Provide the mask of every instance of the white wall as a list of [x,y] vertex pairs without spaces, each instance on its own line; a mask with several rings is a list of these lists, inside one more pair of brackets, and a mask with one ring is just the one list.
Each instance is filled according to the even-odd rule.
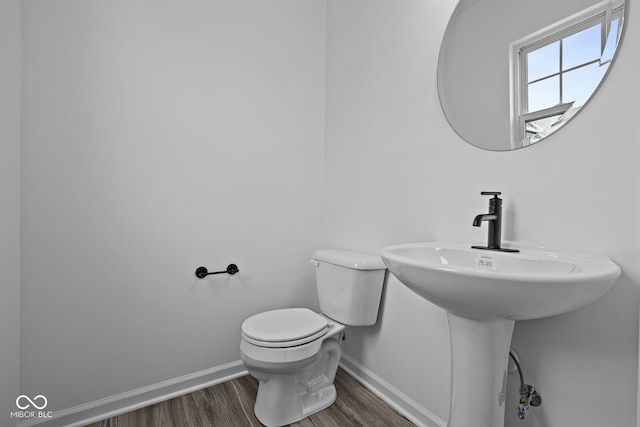
[[0,288],[2,292],[0,299],[0,425],[9,425],[16,423],[10,419],[10,413],[17,409],[14,404],[20,389],[19,375],[20,359],[19,347],[20,343],[20,67],[20,0],[7,0],[0,2],[0,94],[0,171]]
[[[625,270],[618,284],[604,298],[576,312],[549,319],[516,323],[513,345],[519,351],[527,382],[536,385],[543,395],[544,405],[531,411],[524,423],[516,419],[517,376],[510,376],[506,412],[508,426],[562,427],[573,426],[636,426],[636,394],[638,355],[638,299],[640,244],[639,180],[637,130],[640,90],[636,82],[640,63],[636,8],[630,8],[627,32],[617,63],[594,101],[568,126],[541,144],[513,152],[486,152],[471,146],[456,136],[441,112],[436,89],[436,69],[440,40],[456,0],[443,2],[372,0],[328,1],[326,188],[328,196],[328,221],[332,244],[375,251],[389,244],[440,239],[485,241],[487,229],[470,226],[474,215],[486,212],[488,200],[479,193],[484,190],[502,191],[505,202],[504,237],[509,240],[575,247],[608,254]],[[388,279],[381,321],[376,327],[349,331],[345,352],[442,419],[447,420],[449,399],[449,347],[444,312],[401,287],[397,279]]]
[[[241,321],[255,312],[292,305],[317,307],[313,267],[307,260],[322,243],[324,104],[325,3],[313,0],[145,1],[23,0],[24,43],[23,142],[22,384],[25,394],[44,394],[49,400],[48,410],[55,411],[238,360]],[[193,274],[197,266],[223,269],[232,261],[241,268],[238,276],[214,276],[198,282]]]

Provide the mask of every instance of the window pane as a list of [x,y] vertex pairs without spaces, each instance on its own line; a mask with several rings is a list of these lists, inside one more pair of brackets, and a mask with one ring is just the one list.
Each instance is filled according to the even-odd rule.
[[551,107],[560,103],[559,76],[554,76],[528,85],[528,112],[532,112]]
[[606,44],[606,46],[602,55],[601,62],[606,62],[612,59],[616,49],[617,45],[618,27],[619,23],[619,19],[614,19],[611,23],[611,25]]
[[601,54],[601,24],[598,24],[563,39],[563,71],[576,66],[584,64],[591,61],[599,59]]
[[527,54],[527,83],[559,72],[559,62],[560,42],[557,41]]
[[562,102],[568,102],[575,101],[573,107],[581,107],[590,97],[598,86],[608,67],[608,63],[603,66],[599,66],[599,62],[588,65],[563,74],[563,93]]

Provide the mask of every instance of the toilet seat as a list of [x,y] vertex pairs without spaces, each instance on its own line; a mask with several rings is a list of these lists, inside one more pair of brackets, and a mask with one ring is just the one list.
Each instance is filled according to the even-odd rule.
[[285,348],[303,345],[312,342],[325,335],[328,329],[328,323],[326,318],[306,308],[290,308],[263,312],[250,317],[242,323],[242,338],[253,345],[269,348]]

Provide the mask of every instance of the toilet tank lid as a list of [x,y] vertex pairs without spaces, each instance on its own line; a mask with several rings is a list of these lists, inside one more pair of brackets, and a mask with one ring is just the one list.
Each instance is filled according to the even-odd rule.
[[348,268],[359,270],[381,270],[386,268],[380,256],[376,255],[341,249],[322,249],[315,252],[314,256],[314,260],[324,262]]

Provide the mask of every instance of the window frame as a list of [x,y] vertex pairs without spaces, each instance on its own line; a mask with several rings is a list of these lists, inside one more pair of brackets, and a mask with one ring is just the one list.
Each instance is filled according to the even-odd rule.
[[[526,123],[564,113],[572,106],[573,102],[562,102],[555,106],[532,112],[528,111],[528,98],[527,54],[538,49],[577,33],[597,24],[601,23],[601,54],[606,43],[612,20],[619,19],[617,39],[619,41],[623,25],[623,19],[624,1],[614,3],[610,0],[604,0],[592,6],[522,38],[510,44],[509,49],[509,64],[511,101],[510,106],[511,138],[511,146],[521,146],[529,144],[525,136],[526,132]],[[561,68],[557,71],[559,75],[568,71]],[[588,64],[586,63],[569,69],[576,69]]]

